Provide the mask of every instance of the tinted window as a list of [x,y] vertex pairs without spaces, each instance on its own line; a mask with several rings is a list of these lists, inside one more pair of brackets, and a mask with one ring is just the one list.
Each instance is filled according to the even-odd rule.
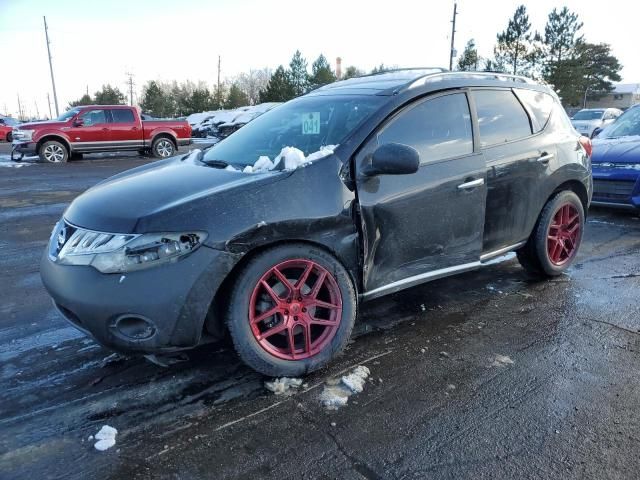
[[112,119],[114,123],[134,123],[134,116],[132,111],[128,109],[115,109],[111,111]]
[[477,110],[480,133],[480,144],[484,146],[499,144],[526,137],[532,133],[528,115],[514,94],[509,90],[479,90],[474,92]]
[[453,94],[426,100],[402,112],[388,124],[378,136],[378,143],[398,143],[412,146],[417,149],[421,156],[422,161],[432,161],[465,155],[473,152],[473,142],[471,120],[467,100],[465,94]]
[[598,120],[602,118],[604,111],[602,110],[581,110],[575,114],[572,118],[574,120]]
[[106,119],[105,110],[91,110],[82,114],[82,118],[85,126],[88,126],[97,124],[106,123]]
[[536,128],[534,128],[534,132],[536,133],[542,130],[547,124],[553,107],[554,101],[552,96],[543,92],[523,89],[516,89],[515,92],[522,103],[528,107],[533,116],[536,120]]
[[628,136],[640,136],[640,107],[633,107],[618,117],[618,119],[607,127],[599,134],[598,138],[612,138]]

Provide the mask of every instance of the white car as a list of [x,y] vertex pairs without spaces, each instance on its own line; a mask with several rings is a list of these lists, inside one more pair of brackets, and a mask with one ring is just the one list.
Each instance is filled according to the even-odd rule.
[[591,138],[595,129],[598,128],[603,128],[613,122],[622,114],[621,110],[614,108],[603,108],[601,109],[583,109],[579,111],[571,118],[571,122],[576,130],[583,135]]

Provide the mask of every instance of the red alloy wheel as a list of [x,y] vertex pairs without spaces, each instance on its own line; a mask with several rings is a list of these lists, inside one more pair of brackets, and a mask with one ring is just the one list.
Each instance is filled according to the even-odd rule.
[[253,290],[249,306],[249,321],[253,335],[264,350],[280,359],[289,360],[302,360],[318,354],[332,341],[340,325],[342,313],[342,299],[339,287],[332,274],[316,262],[306,259],[291,259],[278,264],[267,271],[259,280]]
[[580,237],[581,223],[580,215],[576,207],[570,203],[566,203],[558,208],[549,227],[547,238],[547,251],[548,257],[551,263],[556,266],[562,266],[574,257],[578,247],[577,243]]

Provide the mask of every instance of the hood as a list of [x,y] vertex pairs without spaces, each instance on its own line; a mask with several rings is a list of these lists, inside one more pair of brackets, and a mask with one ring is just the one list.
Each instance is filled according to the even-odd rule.
[[574,127],[584,126],[591,127],[599,126],[602,122],[600,119],[595,119],[591,120],[571,120],[572,125],[574,125]]
[[285,172],[272,172],[261,174],[245,174],[207,166],[195,160],[188,159],[183,162],[179,156],[130,170],[110,178],[96,185],[75,199],[65,212],[64,217],[71,224],[92,230],[114,233],[146,233],[153,224],[152,219],[171,211],[171,218],[178,212],[189,217],[188,222],[194,230],[207,228],[202,213],[197,211],[201,208],[212,210],[219,208],[222,197],[226,193],[235,192],[244,188],[254,191],[266,183],[271,183],[286,177]]
[[640,164],[640,136],[629,136],[631,137],[611,138],[596,138],[592,140],[593,150],[591,159],[593,163],[633,164]]
[[59,128],[68,126],[71,124],[68,122],[62,122],[54,120],[50,120],[48,121],[34,122],[28,123],[24,123],[17,126],[14,128],[25,130],[31,129],[46,128]]

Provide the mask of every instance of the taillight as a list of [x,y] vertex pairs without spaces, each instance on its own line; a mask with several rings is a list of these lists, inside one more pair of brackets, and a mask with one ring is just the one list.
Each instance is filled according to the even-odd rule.
[[588,157],[591,158],[592,154],[592,144],[591,139],[585,136],[581,136],[579,139],[579,142],[584,149]]

